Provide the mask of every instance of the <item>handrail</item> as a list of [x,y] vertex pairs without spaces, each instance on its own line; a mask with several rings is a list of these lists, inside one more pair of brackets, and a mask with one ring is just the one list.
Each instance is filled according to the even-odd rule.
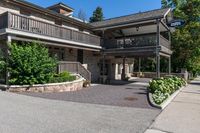
[[64,71],[68,71],[72,73],[76,73],[79,74],[87,80],[91,81],[91,72],[84,67],[80,62],[76,62],[64,61],[60,61],[58,65],[58,71],[59,73]]
[[[42,35],[49,36],[61,39],[69,40],[78,42],[90,44],[100,46],[100,37],[95,35],[89,34],[79,31],[74,30],[61,26],[54,24],[35,19],[28,16],[23,15],[9,12],[7,12],[0,15],[0,24],[1,22],[1,21],[5,23],[6,22],[8,24],[0,25],[0,28],[9,28],[22,31],[29,32],[36,34],[40,34]],[[3,18],[4,20],[2,20]],[[6,20],[4,19],[8,19]]]

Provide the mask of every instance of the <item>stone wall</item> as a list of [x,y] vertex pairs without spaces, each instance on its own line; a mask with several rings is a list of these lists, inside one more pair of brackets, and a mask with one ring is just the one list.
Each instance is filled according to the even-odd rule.
[[82,78],[79,79],[71,82],[56,83],[46,84],[36,85],[28,86],[30,85],[20,86],[16,85],[8,86],[8,91],[13,92],[60,92],[77,91],[83,89],[83,87],[84,79]]
[[84,51],[83,58],[83,64],[86,68],[87,69],[91,72],[92,83],[93,82],[97,82],[99,80],[100,74],[100,67],[98,65],[100,61],[100,56],[95,54],[94,52],[90,51]]

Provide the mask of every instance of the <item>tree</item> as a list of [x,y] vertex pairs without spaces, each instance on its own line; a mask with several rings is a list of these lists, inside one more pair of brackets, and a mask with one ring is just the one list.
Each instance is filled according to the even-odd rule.
[[101,7],[97,7],[95,11],[93,13],[92,17],[90,17],[90,22],[94,22],[101,21],[104,19],[103,11]]
[[78,18],[83,21],[85,22],[87,19],[87,18],[86,14],[84,10],[80,9],[78,13]]
[[173,52],[172,59],[172,67],[174,71],[180,71],[180,68],[186,68],[194,74],[196,74],[200,72],[200,22],[200,0],[176,0],[175,2],[176,7],[173,12],[176,19],[182,19],[186,22],[184,26],[176,28],[176,30],[172,35],[172,48]]
[[166,8],[169,7],[168,2],[167,4],[167,0],[161,0],[161,4],[162,8]]

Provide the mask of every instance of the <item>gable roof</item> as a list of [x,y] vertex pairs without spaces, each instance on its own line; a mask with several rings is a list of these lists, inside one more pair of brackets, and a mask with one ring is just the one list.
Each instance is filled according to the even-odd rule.
[[48,9],[52,9],[58,7],[62,7],[68,10],[73,11],[75,10],[71,7],[61,2],[58,3],[49,7],[46,8]]
[[102,21],[90,23],[90,25],[91,25],[96,28],[100,28],[109,26],[113,26],[122,24],[126,24],[140,21],[143,21],[156,19],[163,18],[169,13],[171,9],[169,8],[165,8],[163,9],[158,9],[150,11],[142,12],[138,13],[125,16],[118,17],[109,19]]

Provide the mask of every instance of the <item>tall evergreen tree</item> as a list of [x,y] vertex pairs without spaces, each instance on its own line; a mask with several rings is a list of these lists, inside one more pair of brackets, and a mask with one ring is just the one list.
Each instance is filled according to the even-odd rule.
[[93,13],[92,17],[90,17],[90,22],[94,22],[101,21],[104,19],[103,10],[101,7],[97,7],[95,11]]
[[162,8],[166,8],[169,7],[168,2],[167,4],[167,0],[161,0],[161,4]]

